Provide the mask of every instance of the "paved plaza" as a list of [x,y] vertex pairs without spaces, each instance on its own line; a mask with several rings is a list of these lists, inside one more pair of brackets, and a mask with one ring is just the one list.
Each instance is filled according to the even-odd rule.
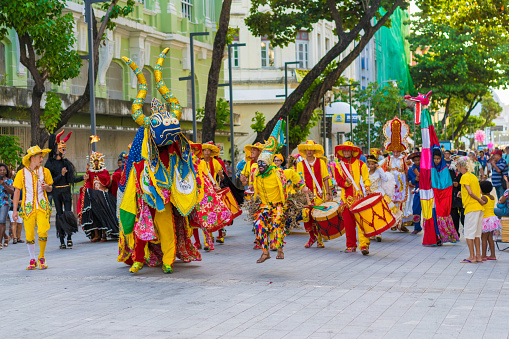
[[433,248],[421,247],[422,236],[386,231],[382,243],[372,243],[370,256],[345,253],[345,237],[325,242],[326,249],[304,249],[308,234],[300,230],[288,235],[284,260],[276,260],[274,251],[271,259],[261,264],[255,263],[262,252],[251,249],[254,237],[249,224],[237,219],[233,227],[229,227],[225,245],[218,245],[213,253],[202,252],[203,261],[185,264],[177,260],[174,274],[166,275],[158,268],[145,267],[136,275],[129,274],[127,265],[116,262],[117,247],[115,242],[90,243],[83,233],[76,234],[73,249],[58,250],[59,242],[51,228],[46,257],[49,266],[47,270],[26,271],[28,253],[25,244],[12,244],[0,251],[1,275],[0,337],[5,338],[96,338],[102,337],[125,338],[258,338],[449,338],[507,338],[509,331],[509,253],[497,252],[499,261],[479,264],[460,264],[468,254],[465,242]]

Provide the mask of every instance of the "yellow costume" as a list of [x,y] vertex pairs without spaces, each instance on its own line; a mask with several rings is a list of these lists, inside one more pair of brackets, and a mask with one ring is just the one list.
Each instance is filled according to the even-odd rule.
[[49,221],[52,209],[48,201],[46,192],[42,187],[42,182],[49,186],[53,184],[51,173],[47,168],[40,166],[33,171],[30,168],[30,158],[35,155],[40,154],[44,155],[50,152],[50,149],[41,150],[38,146],[34,146],[28,149],[27,154],[23,159],[24,168],[17,172],[13,185],[17,190],[22,190],[21,211],[20,216],[23,218],[25,231],[26,240],[31,258],[30,266],[26,269],[34,269],[37,265],[34,254],[35,248],[35,228],[37,224],[37,229],[40,251],[38,259],[41,270],[47,267],[44,257],[47,240],[47,233],[50,227]]

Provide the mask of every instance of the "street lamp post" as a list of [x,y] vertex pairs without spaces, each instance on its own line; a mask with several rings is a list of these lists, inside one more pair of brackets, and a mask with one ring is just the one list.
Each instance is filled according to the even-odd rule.
[[191,71],[191,75],[186,77],[180,77],[178,81],[190,80],[192,89],[192,107],[193,129],[193,142],[197,143],[197,127],[196,114],[195,91],[195,80],[194,57],[194,36],[208,36],[210,32],[196,32],[194,33],[190,33],[190,55]]
[[[285,93],[284,95],[285,99],[285,103],[288,96],[288,82],[287,71],[288,65],[296,64],[301,65],[301,61],[294,61],[292,62],[285,62]],[[290,153],[289,146],[290,141],[289,138],[289,114],[288,112],[286,119],[286,158],[290,157],[289,156],[289,151]],[[283,97],[283,95],[276,95],[276,97]]]
[[[89,63],[89,92],[90,100],[89,105],[91,120],[91,134],[96,136],[96,127],[95,104],[95,95],[94,62],[94,58],[93,47],[94,43],[93,39],[92,20],[93,12],[92,4],[102,2],[108,2],[105,0],[84,0],[85,4],[85,21],[87,22],[88,32],[88,55],[82,55],[80,59],[86,59]],[[96,149],[96,143],[92,143],[92,149],[95,153]]]
[[231,137],[230,135],[231,147],[231,163],[232,173],[234,173],[235,166],[234,135],[234,129],[233,108],[233,104],[232,73],[232,55],[231,51],[232,47],[241,47],[247,45],[244,43],[235,43],[231,44],[228,44],[228,60],[229,78],[229,82],[224,84],[219,84],[218,87],[222,87],[229,86],[229,93],[230,115],[230,129]]

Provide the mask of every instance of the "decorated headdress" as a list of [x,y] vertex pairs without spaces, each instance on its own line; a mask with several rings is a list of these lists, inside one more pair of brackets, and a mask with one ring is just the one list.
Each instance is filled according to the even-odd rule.
[[66,151],[66,143],[67,141],[70,137],[72,133],[72,131],[67,134],[67,136],[62,139],[61,138],[65,130],[63,130],[58,134],[56,136],[56,141],[58,150],[61,154],[65,155]]
[[95,163],[94,165],[95,160],[98,160],[99,162],[99,170],[105,169],[104,168],[104,156],[102,153],[98,152],[92,152],[90,156],[90,164],[92,169],[95,169]]
[[306,142],[298,145],[298,150],[301,156],[305,158],[306,156],[306,150],[312,150],[314,151],[314,155],[315,157],[319,157],[323,156],[324,152],[324,151],[323,147],[312,140],[307,140]]
[[30,161],[31,157],[38,154],[42,154],[44,156],[52,150],[48,149],[40,149],[40,147],[38,146],[32,146],[27,150],[27,154],[23,157],[22,162],[25,167],[29,167],[30,165]]
[[404,99],[415,102],[414,115],[414,121],[416,125],[420,125],[421,123],[421,116],[422,106],[426,106],[429,105],[429,99],[433,91],[429,91],[426,95],[420,94],[419,92],[417,97],[412,97],[409,95],[405,95]]
[[406,158],[409,160],[413,160],[413,159],[418,157],[419,159],[421,156],[421,152],[415,152],[411,154]]
[[264,145],[261,153],[259,157],[258,156],[258,161],[264,161],[267,165],[271,165],[273,161],[274,155],[278,147],[278,145],[284,141],[284,137],[283,133],[285,124],[283,120],[279,119],[271,134],[271,135]]
[[396,116],[394,119],[387,121],[383,128],[383,132],[386,139],[384,145],[387,150],[392,151],[397,151],[401,152],[406,150],[408,148],[407,137],[408,139],[410,129],[406,122],[399,119]]
[[200,159],[203,158],[202,149],[202,144],[198,143],[190,142],[190,144],[191,150],[195,150],[194,153],[196,157]]
[[209,149],[211,150],[211,157],[214,157],[219,155],[220,151],[219,147],[214,144],[212,140],[201,145],[202,149],[202,150]]
[[346,141],[341,145],[337,145],[335,148],[335,155],[339,160],[343,160],[344,158],[343,151],[348,150],[352,152],[350,156],[354,159],[359,159],[361,154],[362,153],[360,148],[356,146],[350,141]]
[[257,142],[253,145],[245,145],[244,150],[245,148],[245,160],[247,161],[251,160],[251,151],[253,148],[257,148],[258,150],[262,151],[264,145],[259,142]]
[[145,116],[142,111],[148,88],[145,77],[142,72],[132,60],[126,57],[121,57],[136,74],[139,84],[137,98],[133,101],[132,110],[132,116],[137,124],[147,129],[150,129],[152,140],[158,147],[173,144],[181,134],[180,121],[182,109],[177,99],[170,91],[165,84],[162,78],[162,64],[169,49],[168,47],[160,54],[154,69],[154,74],[156,82],[156,87],[160,93],[169,105],[169,112],[161,101],[156,98],[152,98],[151,108],[152,116]]
[[372,148],[369,150],[369,154],[377,157],[379,155],[380,151],[380,149],[376,148]]
[[378,158],[374,155],[371,154],[366,156],[366,161],[369,162],[371,161],[372,162],[378,163]]
[[125,163],[126,159],[128,155],[128,153],[124,151],[123,151],[119,154],[117,162],[118,161],[122,161],[122,163]]

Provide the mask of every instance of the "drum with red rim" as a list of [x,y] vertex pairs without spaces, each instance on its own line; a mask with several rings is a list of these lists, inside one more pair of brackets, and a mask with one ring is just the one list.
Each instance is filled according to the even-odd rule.
[[322,237],[328,240],[333,239],[339,237],[345,233],[344,224],[343,226],[340,207],[340,203],[333,201],[331,202],[326,202],[318,206],[314,206],[311,213],[313,218],[317,224],[317,228]]
[[354,216],[358,225],[366,237],[374,236],[380,234],[391,227],[396,223],[396,219],[382,195],[381,193],[374,193],[355,202],[350,208],[350,210]]

